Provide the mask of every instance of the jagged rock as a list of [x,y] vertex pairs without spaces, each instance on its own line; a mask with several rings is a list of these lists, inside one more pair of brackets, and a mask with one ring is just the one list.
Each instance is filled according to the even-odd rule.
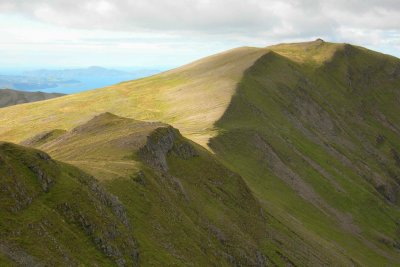
[[[97,222],[92,218],[78,209],[78,207],[69,203],[63,203],[58,206],[58,210],[70,221],[79,225],[86,234],[92,238],[94,244],[107,256],[113,259],[118,266],[127,266],[127,263],[124,257],[126,250],[131,250],[130,254],[134,262],[138,263],[139,254],[135,242],[132,237],[128,236],[123,237],[122,234],[116,224],[107,220],[106,224]],[[120,246],[115,245],[115,240],[123,238],[124,244]],[[105,213],[103,218],[107,218]]]
[[134,182],[139,183],[141,185],[145,186],[146,184],[146,177],[143,171],[140,170],[136,175],[132,178]]
[[175,144],[174,148],[174,152],[180,157],[184,159],[188,159],[193,157],[198,156],[197,152],[194,148],[193,146],[188,143],[184,142],[177,144]]
[[51,160],[51,157],[47,154],[41,151],[39,151],[36,153],[39,158],[43,160],[47,161]]
[[267,260],[266,256],[259,251],[257,251],[256,254],[256,263],[258,267],[262,267],[267,266]]
[[13,200],[13,204],[8,206],[6,209],[14,213],[24,209],[25,208],[29,206],[32,202],[36,194],[34,192],[30,192],[22,181],[18,179],[14,179],[13,181],[7,184],[4,184],[0,186],[0,193],[4,196],[9,196],[9,199]]
[[[48,192],[50,189],[54,184],[54,179],[51,177],[46,173],[38,166],[34,165],[27,166],[36,176],[44,192]],[[48,154],[42,153],[43,155],[47,155]]]
[[[5,209],[11,212],[17,212],[23,210],[31,204],[35,197],[39,195],[42,192],[48,192],[55,182],[54,177],[53,177],[56,173],[53,169],[56,163],[51,160],[50,156],[43,152],[39,151],[34,151],[29,156],[25,155],[19,155],[17,147],[11,144],[5,143],[1,143],[1,151],[5,155],[0,157],[0,167],[3,175],[0,185],[0,193],[5,197],[12,201]],[[24,168],[34,176],[41,189],[39,190],[27,181],[31,176],[25,177],[25,173],[21,171]],[[18,168],[14,168],[13,166],[16,156],[21,157],[20,161],[22,164]]]
[[91,184],[90,185],[90,189],[98,196],[100,201],[107,206],[111,208],[114,214],[126,227],[130,228],[130,223],[124,207],[117,197],[108,193],[97,183],[93,180]]
[[390,202],[392,203],[396,203],[397,201],[397,199],[398,189],[396,185],[391,185],[386,183],[384,184],[378,184],[380,185],[376,186],[376,190]]
[[[69,203],[63,203],[57,207],[60,211],[67,219],[76,223],[81,227],[86,234],[90,236],[96,245],[104,254],[113,259],[118,266],[128,266],[125,258],[127,250],[132,260],[137,266],[139,262],[139,251],[137,248],[136,242],[132,236],[124,236],[123,233],[116,223],[105,219],[106,224],[96,222],[92,217],[80,211],[77,206]],[[102,204],[111,209],[113,215],[123,224],[127,232],[131,231],[131,224],[128,218],[125,208],[116,196],[109,193],[92,177],[87,175],[79,177],[80,181],[88,187],[93,192],[96,199]],[[101,213],[103,218],[107,218],[105,211],[99,206],[95,208]],[[114,241],[118,239],[123,239],[123,245],[119,246],[115,245]],[[94,206],[96,202],[97,201],[93,201]]]
[[153,167],[161,171],[167,171],[168,167],[166,159],[166,154],[172,149],[175,139],[175,135],[171,127],[166,128],[161,128],[156,130],[147,138],[147,142],[145,146],[140,149],[139,153],[146,162]]
[[36,258],[29,254],[25,251],[20,248],[15,247],[9,244],[4,243],[0,243],[0,254],[6,255],[6,256],[14,261],[19,266],[39,267],[46,266],[40,262]]
[[397,151],[396,149],[392,148],[391,150],[392,156],[398,167],[399,166],[400,168],[400,155]]
[[186,160],[191,158],[197,156],[198,154],[194,147],[184,140],[177,129],[170,127],[165,127],[159,128],[154,131],[148,136],[146,144],[140,149],[138,153],[141,158],[148,164],[154,168],[162,172],[168,171],[168,166],[166,157],[168,153],[173,152],[179,157]]
[[376,137],[376,144],[378,145],[382,145],[385,141],[385,136],[384,136],[380,134]]
[[216,225],[210,224],[208,226],[209,230],[221,244],[225,244],[227,241],[226,235],[222,232],[222,230],[215,226]]

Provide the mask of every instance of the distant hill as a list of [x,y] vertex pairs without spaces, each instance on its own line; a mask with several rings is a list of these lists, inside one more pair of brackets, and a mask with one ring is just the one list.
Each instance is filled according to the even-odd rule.
[[[42,83],[47,82],[49,86],[44,90],[40,90],[47,92],[57,92],[70,94],[111,85],[116,84],[121,82],[153,75],[162,71],[154,69],[133,68],[128,71],[124,71],[94,66],[86,68],[62,69],[44,69],[24,72],[22,76],[24,80],[43,81]],[[28,85],[19,83],[16,85],[25,90],[37,85],[39,83],[31,83]],[[1,87],[1,75],[0,77],[0,89]]]
[[65,94],[54,93],[32,92],[21,91],[8,89],[0,89],[0,108],[14,105],[19,104],[33,102],[50,99],[53,98],[62,96]]
[[53,88],[60,86],[74,86],[79,85],[80,81],[73,79],[67,79],[52,77],[27,76],[23,75],[0,75],[0,89],[8,89],[30,91],[38,91],[38,90],[42,91],[46,89]]
[[123,76],[130,75],[133,73],[118,70],[95,66],[90,66],[92,67],[84,68],[65,69],[59,70],[43,69],[25,72],[24,71],[24,75],[28,76],[39,77],[44,77],[49,78],[49,77],[61,79],[75,79],[80,77],[97,76]]
[[87,68],[61,69],[44,69],[27,71],[17,75],[4,75],[0,73],[0,89],[9,89],[27,91],[40,91],[48,93],[54,92],[70,94],[96,88],[107,86],[121,82],[153,75],[161,72],[161,70],[140,68],[133,68],[128,71],[123,71],[114,69],[110,69],[96,66],[92,66]]

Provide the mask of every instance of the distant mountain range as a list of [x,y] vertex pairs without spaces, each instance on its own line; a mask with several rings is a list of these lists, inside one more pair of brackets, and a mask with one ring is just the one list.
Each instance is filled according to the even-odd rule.
[[63,79],[57,78],[29,76],[19,75],[0,75],[0,88],[5,89],[5,88],[12,89],[29,91],[46,89],[49,88],[54,88],[61,85],[71,85],[80,83],[80,81],[71,79],[67,80],[68,79]]
[[[52,78],[61,79],[74,79],[79,77],[98,76],[130,76],[134,73],[131,72],[123,71],[95,66],[92,66],[87,68],[77,68],[71,69],[55,70],[43,69],[31,71],[24,72],[24,75],[32,77]],[[158,71],[153,71],[156,72]]]
[[160,72],[160,70],[152,69],[134,69],[131,71],[124,71],[94,66],[86,68],[64,69],[43,69],[23,72],[21,75],[0,75],[0,88],[4,88],[28,91],[41,90],[49,93],[53,92],[68,93],[73,93],[106,86],[125,81],[152,75]]
[[0,89],[0,108],[18,104],[33,102],[50,99],[53,98],[62,96],[65,94],[54,93],[32,92],[19,91],[15,90],[7,89]]

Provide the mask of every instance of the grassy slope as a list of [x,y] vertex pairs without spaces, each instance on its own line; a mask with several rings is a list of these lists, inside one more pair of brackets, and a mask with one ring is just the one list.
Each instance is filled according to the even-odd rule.
[[[69,266],[78,264],[110,266],[124,259],[127,264],[135,265],[130,253],[136,250],[135,244],[127,242],[131,237],[130,230],[112,210],[110,206],[104,202],[107,196],[100,191],[99,187],[93,187],[96,183],[92,178],[73,167],[59,162],[54,161],[42,152],[8,143],[0,143],[0,187],[2,192],[0,196],[0,255],[1,261],[18,263],[18,265],[32,266],[39,264],[58,266]],[[104,248],[110,249],[111,253],[105,253]]]
[[99,113],[107,111],[120,116],[143,120],[150,120],[163,121],[181,130],[184,135],[189,137],[202,145],[206,145],[209,137],[214,136],[213,123],[222,115],[229,103],[236,85],[239,81],[244,70],[251,66],[254,61],[266,51],[256,48],[238,48],[224,53],[209,57],[177,69],[147,78],[123,83],[103,89],[95,90],[38,103],[27,104],[1,109],[0,124],[0,140],[19,142],[46,130],[61,129],[68,130],[90,119]]
[[[302,234],[307,235],[310,230],[319,236],[314,240],[319,243],[323,239],[334,244],[335,249],[343,250],[356,262],[362,265],[378,266],[399,264],[400,260],[398,250],[400,213],[398,207],[400,168],[393,155],[399,145],[397,106],[399,79],[396,73],[400,68],[400,60],[348,45],[336,45],[315,42],[301,45],[286,45],[277,47],[276,51],[286,56],[297,55],[292,60],[275,53],[266,54],[247,70],[227,111],[217,125],[223,133],[211,141],[211,147],[226,164],[245,178],[246,182],[268,209],[274,210],[274,214]],[[384,136],[382,143],[377,144],[377,136]],[[314,57],[319,53],[331,55]]]

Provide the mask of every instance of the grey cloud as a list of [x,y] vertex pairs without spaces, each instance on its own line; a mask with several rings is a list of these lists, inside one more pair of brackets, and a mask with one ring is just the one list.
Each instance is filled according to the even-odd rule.
[[177,33],[187,32],[202,35],[211,35],[216,34],[230,36],[236,34],[247,37],[276,39],[283,38],[308,38],[314,36],[326,36],[332,39],[340,39],[341,29],[346,28],[356,31],[379,31],[383,34],[393,31],[398,32],[400,27],[400,0],[326,0],[322,1],[310,0],[289,0],[285,1],[271,0],[124,0],[82,0],[78,1],[64,0],[0,0],[0,13],[18,13],[40,21],[73,28],[113,30],[122,31],[147,31]]

